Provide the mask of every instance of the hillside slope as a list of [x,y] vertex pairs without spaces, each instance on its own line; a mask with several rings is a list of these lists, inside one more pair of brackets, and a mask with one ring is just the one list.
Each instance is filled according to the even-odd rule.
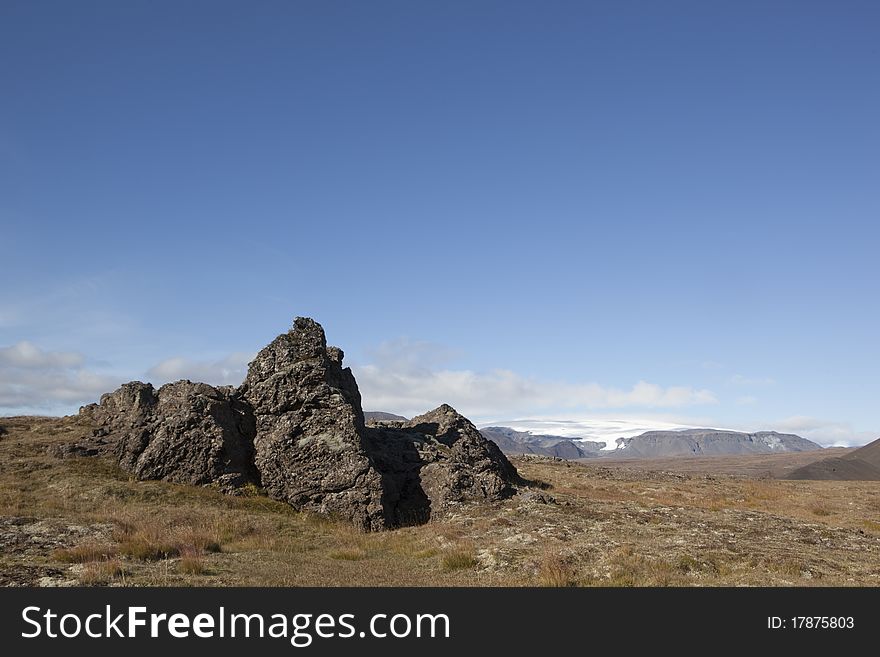
[[844,456],[825,459],[809,464],[792,472],[785,477],[788,479],[811,480],[860,481],[880,481],[880,438]]

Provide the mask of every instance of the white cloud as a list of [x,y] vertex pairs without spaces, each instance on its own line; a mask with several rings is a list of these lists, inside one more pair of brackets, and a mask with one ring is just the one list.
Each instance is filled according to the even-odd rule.
[[7,347],[0,347],[0,412],[9,413],[70,411],[80,404],[97,400],[101,394],[116,387],[122,381],[117,377],[84,369],[85,357],[76,352],[47,351],[26,340]]
[[821,419],[808,416],[792,416],[769,424],[779,431],[795,433],[824,446],[852,446],[863,445],[876,439],[880,436],[870,432],[856,430],[851,423],[847,422]]
[[846,447],[861,446],[880,437],[880,433],[858,430],[849,422],[823,419],[803,415],[774,420],[744,423],[736,421],[730,428],[740,431],[751,432],[762,430],[773,430],[783,433],[792,433],[817,443],[825,447],[840,446]]
[[150,379],[156,383],[161,383],[183,379],[187,379],[217,385],[239,385],[245,377],[248,363],[253,359],[254,354],[237,352],[216,361],[193,360],[181,357],[174,357],[164,360],[153,367],[147,373]]
[[22,341],[7,347],[0,347],[0,367],[11,367],[33,369],[60,368],[75,368],[81,366],[84,361],[82,354],[73,352],[45,351],[28,341]]
[[485,372],[437,367],[452,357],[452,352],[434,345],[402,340],[386,344],[371,353],[373,363],[353,367],[366,409],[412,415],[420,413],[447,402],[464,414],[473,417],[520,416],[555,410],[626,408],[675,408],[703,404],[715,404],[717,400],[711,391],[687,386],[665,387],[641,380],[628,388],[607,387],[596,383],[577,383],[542,381],[502,369]]

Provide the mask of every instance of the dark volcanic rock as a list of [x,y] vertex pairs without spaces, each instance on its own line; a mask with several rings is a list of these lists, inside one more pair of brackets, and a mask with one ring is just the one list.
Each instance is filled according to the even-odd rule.
[[138,381],[133,381],[122,385],[112,393],[106,393],[102,396],[99,404],[90,404],[80,409],[80,415],[90,418],[99,425],[109,430],[113,428],[118,430],[124,427],[127,428],[144,423],[151,414],[153,408],[157,402],[155,390],[151,384]]
[[[162,386],[157,392],[150,384],[131,382],[102,397],[100,404],[84,407],[80,412],[100,425],[91,448],[100,451],[113,450],[121,467],[142,479],[157,479],[196,485],[216,483],[224,490],[259,481],[253,463],[253,440],[255,424],[250,408],[238,398],[230,388],[215,388],[207,384],[179,381]],[[88,455],[89,445],[78,445],[74,453],[61,455]]]
[[226,491],[247,482],[260,483],[269,495],[299,508],[344,517],[368,531],[428,521],[431,517],[461,503],[498,500],[512,495],[520,479],[515,469],[494,443],[485,439],[471,422],[446,405],[410,421],[377,421],[366,427],[357,385],[350,369],[342,367],[343,351],[327,345],[322,327],[311,319],[297,318],[292,329],[276,338],[256,356],[241,387],[236,390],[183,381],[166,385],[157,391],[149,384],[130,382],[79,412],[97,426],[90,442],[56,448],[60,457],[114,453],[121,467],[144,479],[158,479],[193,484],[219,483]]
[[422,478],[429,498],[442,505],[451,502],[487,499],[500,499],[513,493],[512,483],[518,479],[516,470],[494,443],[485,439],[471,422],[448,405],[443,403],[439,408],[412,419],[406,425],[410,430],[429,437],[449,450],[440,450],[443,457],[423,467]]
[[485,439],[471,422],[447,404],[407,422],[380,422],[368,428],[370,454],[382,474],[385,491],[383,501],[390,524],[403,525],[423,522],[455,505],[468,502],[501,500],[513,494],[520,479],[515,469],[494,443]]
[[270,496],[287,502],[296,507],[344,516],[366,529],[379,529],[385,526],[381,476],[367,456],[363,438],[364,422],[359,391],[350,369],[342,367],[343,352],[339,348],[327,347],[323,328],[311,319],[297,318],[291,331],[279,336],[259,353],[251,364],[240,392],[252,407],[256,418],[255,461],[264,487]]

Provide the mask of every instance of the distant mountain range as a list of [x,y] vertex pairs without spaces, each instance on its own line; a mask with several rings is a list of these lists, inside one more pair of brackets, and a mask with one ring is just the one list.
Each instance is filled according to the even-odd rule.
[[604,442],[573,440],[559,436],[545,435],[535,435],[528,432],[517,431],[508,427],[486,427],[480,430],[483,436],[497,444],[502,451],[507,454],[532,454],[567,459],[591,458],[599,456],[601,450],[606,446]]
[[853,480],[870,481],[880,480],[880,438],[860,448],[841,457],[832,457],[823,459],[804,466],[788,474],[785,478],[790,479],[855,481]]
[[408,421],[409,418],[391,413],[376,411],[364,411],[364,416],[366,421]]
[[608,457],[621,458],[653,458],[704,455],[735,455],[809,451],[823,449],[820,445],[796,435],[766,431],[748,433],[711,429],[694,429],[658,431],[649,431],[634,437],[616,439],[617,449],[606,449],[603,442],[578,440],[548,435],[537,435],[504,427],[488,427],[481,430],[484,436],[493,441],[507,454],[533,454],[568,459]]
[[694,456],[759,454],[808,451],[822,449],[820,445],[794,434],[784,434],[773,431],[764,431],[749,433],[711,429],[686,429],[675,431],[648,431],[636,437],[617,439],[617,449],[605,453],[618,457],[636,457],[647,458],[681,456]]
[[[611,446],[600,440],[586,440],[573,437],[534,433],[503,426],[492,426],[479,429],[483,436],[496,443],[503,453],[510,455],[536,455],[571,460],[601,458],[655,458],[697,456],[765,454],[820,450],[822,446],[798,435],[766,431],[751,433],[702,428],[647,431],[635,436],[617,438]],[[407,421],[406,417],[386,412],[368,411],[364,413],[366,421]],[[880,472],[880,446],[878,446],[878,460],[876,464]]]

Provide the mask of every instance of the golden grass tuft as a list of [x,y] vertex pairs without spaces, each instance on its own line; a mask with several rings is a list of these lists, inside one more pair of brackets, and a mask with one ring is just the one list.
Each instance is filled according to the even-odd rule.
[[330,558],[345,561],[359,561],[367,558],[368,556],[366,551],[360,547],[347,547],[334,550],[329,553]]
[[97,561],[86,563],[78,578],[78,584],[86,586],[94,586],[105,585],[119,579],[124,583],[125,569],[121,561],[117,559],[108,559],[101,561]]
[[116,554],[116,549],[112,546],[101,543],[93,542],[88,542],[69,548],[60,548],[55,550],[52,554],[52,559],[65,563],[85,563],[99,561],[110,557]]
[[537,584],[542,587],[569,587],[577,585],[577,579],[573,566],[560,555],[546,554],[538,566]]
[[475,557],[472,549],[462,548],[452,548],[443,553],[440,560],[441,569],[445,572],[449,572],[474,568],[478,563]]
[[154,540],[142,535],[136,534],[123,540],[119,545],[119,554],[128,558],[141,561],[153,561],[175,557],[179,555],[179,549],[173,543],[162,540]]
[[179,573],[187,575],[204,575],[209,573],[203,557],[199,554],[186,554],[181,557],[177,564],[177,569]]
[[611,559],[612,568],[607,584],[614,587],[671,586],[677,583],[675,569],[668,563],[660,559],[647,557],[636,553],[632,546],[624,546],[615,553]]

